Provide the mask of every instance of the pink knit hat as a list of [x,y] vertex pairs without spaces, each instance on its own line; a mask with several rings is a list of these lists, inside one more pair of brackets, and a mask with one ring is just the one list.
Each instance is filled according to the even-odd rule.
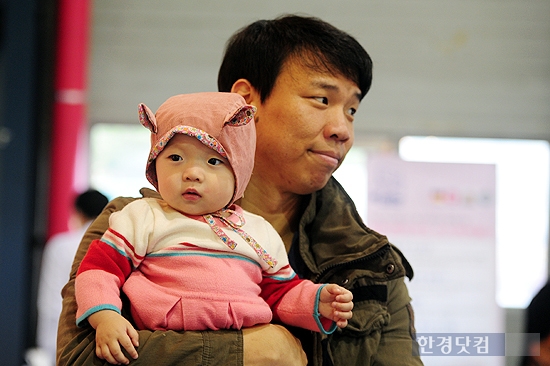
[[173,136],[177,133],[195,137],[205,145],[211,148],[229,161],[235,177],[235,189],[231,204],[242,196],[252,174],[256,142],[255,124],[253,118],[256,108],[246,103],[243,97],[235,93],[227,93],[209,92],[207,93],[184,94],[171,97],[161,105],[155,115],[145,104],[139,104],[138,109],[141,124],[151,131],[151,148],[146,167],[146,177],[153,186],[158,189],[155,160]]

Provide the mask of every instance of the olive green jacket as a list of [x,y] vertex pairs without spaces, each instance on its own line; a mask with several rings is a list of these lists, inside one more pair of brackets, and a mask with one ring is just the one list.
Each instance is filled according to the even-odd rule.
[[[311,365],[326,365],[422,365],[419,357],[413,357],[413,338],[414,330],[409,296],[404,281],[405,273],[412,277],[412,270],[399,251],[389,243],[386,238],[365,227],[359,217],[351,200],[336,181],[332,179],[324,189],[311,195],[311,199],[301,219],[294,259],[299,275],[320,282],[332,282],[340,284],[353,292],[355,305],[353,317],[346,328],[329,336],[297,330]],[[239,366],[243,364],[243,345],[242,332],[232,330],[184,332],[140,330],[139,357],[130,365],[232,365]],[[108,227],[109,214],[120,209],[137,198],[115,198],[92,224],[86,233],[77,252],[69,281],[63,290],[63,310],[59,322],[57,360],[57,365],[108,365],[95,356],[95,332],[91,327],[78,328],[75,321],[76,305],[74,294],[74,281],[77,269],[92,240],[101,237]],[[146,189],[141,189],[142,196],[157,196],[156,192]],[[123,301],[123,315],[129,318],[127,301]]]
[[413,311],[410,305],[410,299],[404,280],[405,276],[412,278],[412,268],[398,249],[388,242],[387,238],[366,227],[359,216],[352,201],[335,179],[331,179],[325,188],[313,195],[301,218],[298,237],[290,253],[295,270],[303,277],[316,282],[341,284],[354,294],[353,316],[347,327],[327,336],[311,332],[306,339],[303,331],[298,334],[303,343],[311,365],[336,365],[341,366],[364,365],[404,366],[421,365],[417,345],[413,340],[415,336]]

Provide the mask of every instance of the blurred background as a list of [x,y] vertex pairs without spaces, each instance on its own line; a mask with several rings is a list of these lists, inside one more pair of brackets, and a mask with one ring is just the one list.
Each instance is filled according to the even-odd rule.
[[[149,146],[149,132],[138,124],[137,105],[143,101],[153,110],[173,94],[216,90],[217,73],[226,41],[235,31],[253,21],[290,13],[316,16],[355,36],[374,60],[374,82],[355,119],[356,144],[336,176],[350,193],[367,225],[384,234],[405,253],[417,273],[409,286],[417,316],[417,332],[500,332],[519,335],[523,330],[524,307],[548,279],[549,170],[550,166],[550,2],[546,0],[383,0],[228,1],[224,0],[60,0],[0,0],[0,365],[23,365],[25,350],[35,346],[38,277],[43,250],[49,238],[68,229],[73,196],[90,187],[100,190],[111,199],[119,195],[138,196],[140,187],[149,186],[143,174]],[[425,357],[425,365],[516,365],[521,341],[520,335],[507,357],[478,361]]]

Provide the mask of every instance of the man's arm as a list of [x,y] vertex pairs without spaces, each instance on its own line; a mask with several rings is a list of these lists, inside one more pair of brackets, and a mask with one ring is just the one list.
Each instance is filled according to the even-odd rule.
[[413,310],[410,304],[410,299],[406,285],[403,278],[399,278],[388,282],[388,312],[390,316],[389,323],[382,328],[381,339],[375,357],[376,363],[384,365],[393,365],[414,366],[423,364],[418,354],[418,350],[417,345],[414,339],[416,332],[414,326],[414,317]]
[[303,366],[307,365],[307,358],[299,340],[295,337],[283,326],[271,324],[265,324],[249,328],[243,329],[244,357],[244,366],[284,365],[293,366]]
[[[402,277],[387,282],[387,300],[384,305],[376,301],[359,301],[355,303],[353,315],[348,327],[334,333],[329,337],[327,354],[322,357],[329,357],[335,365],[371,365],[406,366],[421,366],[422,362],[415,352],[416,347],[412,311],[409,304],[410,300],[406,286]],[[323,359],[317,352],[311,364],[316,365],[323,365]]]
[[[286,329],[273,325],[266,325],[245,330],[244,342],[246,357],[243,361],[243,332],[230,330],[193,332],[153,331],[139,330],[139,358],[131,363],[135,365],[212,365],[244,365],[250,366],[271,364],[276,365],[305,365],[299,343]],[[100,238],[107,229],[110,214],[121,209],[136,198],[117,198],[109,203],[103,212],[89,227],[82,240],[74,260],[69,281],[62,291],[63,307],[58,326],[57,349],[57,362],[58,366],[71,365],[80,366],[108,364],[95,356],[95,333],[92,327],[80,328],[76,326],[76,312],[77,308],[74,290],[74,279],[80,263],[92,240]],[[143,190],[145,196],[156,195],[153,191]]]

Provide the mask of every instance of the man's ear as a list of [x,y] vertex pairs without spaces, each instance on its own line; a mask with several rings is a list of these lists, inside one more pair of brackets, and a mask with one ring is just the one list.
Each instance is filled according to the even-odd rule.
[[231,91],[232,92],[240,94],[245,100],[247,104],[257,106],[260,102],[260,98],[259,94],[256,90],[250,83],[247,79],[238,79],[233,85]]

